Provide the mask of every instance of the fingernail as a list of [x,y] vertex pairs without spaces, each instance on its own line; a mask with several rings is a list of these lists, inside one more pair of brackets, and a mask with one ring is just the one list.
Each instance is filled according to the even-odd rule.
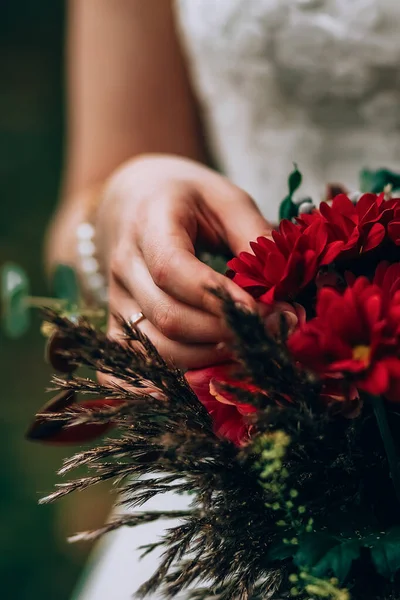
[[298,323],[298,320],[297,316],[290,312],[284,310],[283,314],[286,320],[289,332],[290,333],[294,332],[293,331],[296,327]]
[[223,342],[219,342],[221,343],[216,344],[215,349],[217,353],[218,357],[216,357],[218,360],[221,359],[225,360],[229,358],[232,358],[232,351],[229,345],[228,345]]
[[219,342],[215,347],[215,348],[218,352],[222,352],[227,350],[227,347],[225,343],[223,342]]
[[252,313],[254,312],[253,308],[247,305],[242,302],[235,302],[234,304],[237,309],[243,312]]

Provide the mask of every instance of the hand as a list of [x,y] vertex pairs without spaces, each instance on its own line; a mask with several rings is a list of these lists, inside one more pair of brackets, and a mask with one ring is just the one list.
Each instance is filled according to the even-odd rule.
[[235,300],[255,310],[257,304],[247,293],[223,275],[217,273],[196,258],[195,250],[200,248],[213,251],[230,250],[235,254],[249,248],[248,242],[260,235],[268,235],[271,229],[250,197],[243,191],[215,172],[190,160],[166,156],[144,156],[127,163],[111,177],[98,214],[97,230],[101,253],[108,272],[110,313],[109,332],[113,337],[120,333],[113,313],[128,318],[141,310],[146,318],[140,324],[141,330],[149,336],[165,358],[184,368],[195,368],[227,359],[227,352],[219,343],[229,339],[229,332],[222,315],[220,303],[206,288],[219,287],[225,289]]

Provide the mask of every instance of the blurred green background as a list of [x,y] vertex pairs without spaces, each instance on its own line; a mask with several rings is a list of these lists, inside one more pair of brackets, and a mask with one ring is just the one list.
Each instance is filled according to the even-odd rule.
[[[81,545],[68,545],[65,540],[68,534],[99,524],[107,512],[110,500],[107,490],[100,490],[75,496],[53,506],[39,507],[37,503],[40,496],[50,491],[57,480],[55,471],[70,450],[41,446],[24,441],[24,432],[33,414],[47,398],[44,392],[51,372],[43,360],[43,342],[37,319],[29,334],[21,340],[11,342],[0,335],[1,398],[0,479],[0,564],[1,598],[5,600],[63,600],[68,598],[80,572],[89,548]],[[64,3],[59,0],[0,0],[0,263],[10,260],[20,263],[29,274],[34,292],[41,295],[46,292],[42,268],[43,235],[56,201],[62,161],[63,117],[63,67]]]

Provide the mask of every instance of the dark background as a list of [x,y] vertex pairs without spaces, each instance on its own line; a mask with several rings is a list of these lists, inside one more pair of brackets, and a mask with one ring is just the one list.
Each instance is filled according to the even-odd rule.
[[[103,520],[110,503],[109,491],[100,489],[77,495],[52,506],[37,506],[39,497],[50,491],[57,480],[55,473],[62,460],[71,450],[33,444],[24,441],[24,432],[33,414],[47,398],[44,392],[51,372],[43,360],[44,341],[39,331],[39,319],[27,335],[22,340],[10,341],[0,333],[1,422],[0,453],[0,596],[6,600],[63,600],[69,598],[89,550],[87,546],[67,544],[65,540],[68,534],[95,526]],[[43,296],[46,290],[42,266],[42,249],[44,232],[56,202],[62,162],[63,128],[63,77],[64,3],[60,0],[0,0],[0,264],[10,260],[21,264],[29,274],[34,292]]]

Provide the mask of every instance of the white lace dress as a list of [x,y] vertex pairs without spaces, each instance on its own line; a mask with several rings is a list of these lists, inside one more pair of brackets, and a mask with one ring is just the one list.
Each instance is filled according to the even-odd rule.
[[[358,187],[358,173],[363,167],[400,169],[400,0],[177,0],[177,23],[189,64],[194,86],[202,108],[210,146],[221,170],[253,196],[269,219],[276,220],[279,202],[286,193],[286,179],[293,162],[297,162],[305,178],[301,193],[317,199],[322,195],[326,183],[343,182],[352,190]],[[160,533],[160,524],[151,524],[132,530],[127,528],[108,538],[94,555],[94,567],[76,598],[80,600],[129,600],[137,586],[151,575],[157,565],[157,556],[151,556],[139,563],[137,547],[155,540]],[[177,509],[185,499],[167,496],[152,501],[152,507]]]

